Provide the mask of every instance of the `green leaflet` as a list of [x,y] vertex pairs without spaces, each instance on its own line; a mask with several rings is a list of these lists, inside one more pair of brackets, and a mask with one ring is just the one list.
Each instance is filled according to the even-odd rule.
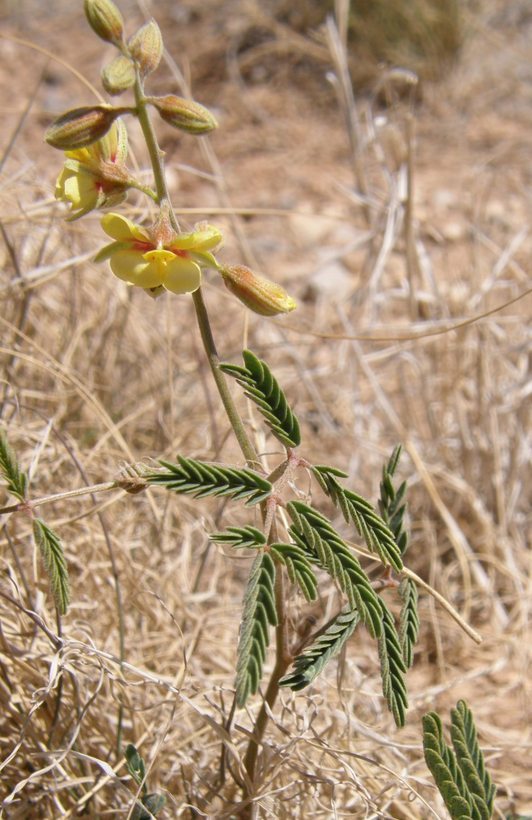
[[349,599],[350,607],[358,610],[361,620],[368,628],[373,637],[380,637],[382,630],[382,616],[380,600],[356,557],[326,518],[311,507],[298,500],[287,504],[287,511],[293,522],[289,532],[296,543],[314,563],[326,570],[338,583],[340,587]]
[[259,359],[250,350],[243,350],[244,367],[222,363],[221,369],[229,375],[233,376],[244,389],[245,395],[253,401],[260,411],[272,433],[283,445],[289,448],[294,448],[300,444],[300,431],[298,419],[291,410],[284,394],[277,381],[264,361]]
[[24,501],[26,495],[27,479],[25,473],[20,470],[16,457],[10,447],[4,431],[0,429],[0,471],[3,475],[7,483],[7,490],[20,501]]
[[33,532],[35,540],[41,554],[49,579],[53,595],[58,609],[61,614],[66,613],[70,599],[70,594],[68,574],[62,543],[56,533],[39,518],[34,518],[33,523]]
[[383,564],[390,564],[396,571],[401,571],[403,567],[400,548],[396,543],[393,533],[371,504],[367,500],[353,492],[342,487],[337,479],[343,475],[339,470],[321,465],[315,465],[311,469],[323,490],[340,509],[346,521],[352,522],[359,533],[363,538],[369,550],[378,555]]
[[425,759],[447,808],[453,820],[488,820],[492,817],[495,789],[485,768],[482,752],[478,746],[473,717],[465,701],[459,701],[456,708],[451,711],[451,735],[453,748],[446,745],[443,738],[442,722],[437,713],[431,712],[423,716],[423,743]]
[[380,598],[383,630],[379,642],[379,654],[383,692],[389,708],[394,717],[395,722],[398,727],[404,726],[406,710],[408,706],[407,694],[405,678],[406,670],[403,654],[393,617],[383,600]]
[[227,496],[235,500],[246,499],[246,504],[256,504],[267,498],[272,493],[272,485],[258,473],[246,468],[231,468],[221,465],[197,461],[195,459],[178,456],[178,462],[174,463],[162,460],[158,462],[167,470],[148,474],[145,478],[149,484],[165,486],[169,490],[177,493],[190,494],[197,498],[209,496]]
[[144,760],[140,755],[133,744],[128,744],[124,754],[128,771],[135,782],[141,789],[141,793],[140,802],[136,802],[131,815],[132,820],[150,820],[151,817],[155,817],[158,813],[166,804],[166,799],[164,795],[155,792],[149,793],[146,778],[146,772]]
[[244,605],[237,656],[236,698],[238,706],[244,706],[249,696],[255,693],[259,687],[269,639],[269,626],[277,626],[274,585],[275,581],[275,565],[269,553],[262,552],[257,555],[251,570],[244,598]]
[[146,786],[145,781],[146,775],[144,759],[140,755],[136,747],[132,744],[128,744],[124,753],[128,772],[138,785],[143,787],[143,791],[146,791]]
[[295,658],[292,672],[281,679],[280,685],[290,688],[295,691],[299,691],[309,685],[320,674],[331,659],[338,655],[342,648],[353,633],[360,620],[360,615],[356,609],[346,609],[339,613],[327,627],[304,652]]

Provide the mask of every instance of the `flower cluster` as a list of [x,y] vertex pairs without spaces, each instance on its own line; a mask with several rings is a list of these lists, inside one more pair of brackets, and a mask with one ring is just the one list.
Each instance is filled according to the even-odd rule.
[[121,120],[116,120],[103,138],[89,146],[65,152],[66,161],[56,183],[55,194],[57,199],[70,204],[72,212],[69,221],[80,218],[92,210],[104,207],[115,206],[124,200],[130,180],[130,176],[125,164],[128,152],[128,141],[126,128]]
[[196,292],[201,285],[203,269],[210,268],[218,272],[227,289],[251,310],[261,315],[271,316],[292,311],[297,305],[281,286],[256,274],[244,265],[222,266],[211,252],[223,241],[221,231],[203,222],[189,233],[178,232],[160,177],[164,173],[151,138],[149,141],[152,164],[159,166],[156,192],[133,177],[126,165],[128,150],[127,132],[121,117],[128,115],[137,116],[145,132],[148,106],[153,107],[168,125],[198,137],[217,128],[216,119],[210,111],[196,101],[169,94],[161,96],[145,96],[144,81],[159,65],[164,49],[161,31],[154,20],[149,21],[130,37],[126,37],[122,14],[112,0],[84,0],[86,18],[96,35],[117,48],[118,54],[102,69],[102,84],[112,97],[133,89],[134,106],[117,106],[106,103],[77,107],[64,113],[53,121],[46,131],[45,140],[51,146],[65,152],[65,163],[56,183],[55,197],[71,206],[68,221],[76,220],[93,210],[116,206],[124,200],[129,188],[134,188],[150,196],[160,208],[154,226],[144,227],[119,214],[109,213],[101,218],[102,229],[113,240],[94,257],[97,262],[108,261],[113,272],[118,278],[155,296],[166,290],[178,294]]

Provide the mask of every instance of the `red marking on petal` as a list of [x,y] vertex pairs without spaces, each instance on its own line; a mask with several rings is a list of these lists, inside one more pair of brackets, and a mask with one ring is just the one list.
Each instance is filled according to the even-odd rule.
[[143,242],[139,240],[133,240],[131,243],[132,249],[144,253],[150,251],[157,249],[156,248],[153,243],[147,242]]

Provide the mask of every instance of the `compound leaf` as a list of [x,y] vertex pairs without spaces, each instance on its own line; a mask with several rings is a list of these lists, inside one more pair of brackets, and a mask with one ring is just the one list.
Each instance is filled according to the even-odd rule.
[[361,496],[343,487],[338,480],[340,471],[323,465],[312,466],[312,471],[324,491],[341,511],[346,521],[352,522],[358,532],[364,540],[369,550],[378,555],[383,564],[388,564],[398,571],[403,570],[403,565],[400,548],[396,543],[393,532],[371,504]]
[[189,458],[178,456],[178,462],[174,463],[163,460],[159,462],[166,471],[162,470],[144,476],[148,484],[164,486],[169,490],[177,493],[190,494],[195,497],[218,496],[226,496],[235,500],[246,499],[246,504],[256,504],[267,498],[272,493],[272,485],[258,473],[246,468],[232,468],[217,464],[202,462]]
[[355,609],[346,609],[339,613],[327,627],[302,654],[296,657],[293,663],[293,671],[280,680],[280,685],[298,691],[304,688],[314,681],[331,659],[338,655],[342,648],[353,633],[360,620],[359,612]]
[[401,582],[399,588],[399,594],[402,601],[402,606],[399,619],[399,637],[403,655],[407,668],[411,667],[413,662],[414,654],[413,650],[418,638],[420,624],[417,605],[418,599],[418,592],[416,584],[410,578],[404,577]]
[[35,540],[41,554],[50,583],[51,588],[58,609],[61,614],[66,613],[70,599],[70,592],[67,567],[62,542],[58,535],[40,518],[34,518],[33,523],[33,532]]
[[249,696],[255,693],[259,686],[269,640],[269,626],[277,626],[274,586],[275,580],[275,564],[268,552],[262,552],[257,555],[252,567],[245,594],[237,657],[236,698],[238,706],[244,706]]
[[340,587],[349,599],[351,609],[357,609],[362,621],[368,628],[373,637],[380,637],[382,630],[381,621],[382,617],[380,600],[356,557],[331,524],[323,515],[302,502],[294,501],[287,504],[287,510],[293,523],[289,531],[294,540],[304,551],[311,561],[327,571],[331,577],[337,581]]
[[402,650],[393,617],[383,600],[380,599],[383,629],[379,642],[379,653],[383,693],[397,726],[402,727],[405,722],[405,715],[408,704],[405,679],[406,669]]
[[301,441],[299,423],[297,418],[291,409],[282,390],[266,363],[258,358],[250,350],[243,350],[244,367],[222,363],[221,369],[226,373],[234,377],[244,389],[245,395],[253,401],[264,418],[273,435],[286,447],[293,448],[299,445]]
[[27,478],[25,473],[21,471],[16,458],[10,447],[4,431],[0,429],[0,470],[6,481],[8,491],[21,501],[25,500],[27,484]]

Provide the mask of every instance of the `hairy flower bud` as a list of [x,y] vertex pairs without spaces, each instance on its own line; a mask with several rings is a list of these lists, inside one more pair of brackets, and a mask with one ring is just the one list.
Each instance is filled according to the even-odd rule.
[[218,124],[213,115],[203,106],[197,102],[173,95],[168,95],[161,97],[149,97],[147,101],[156,108],[162,119],[174,127],[195,135],[205,134],[215,129]]
[[295,309],[296,303],[281,286],[253,273],[248,267],[241,265],[219,268],[220,272],[227,288],[249,308],[256,313],[266,316],[271,316],[281,313],[287,313]]
[[129,52],[137,64],[143,76],[153,72],[159,65],[163,52],[163,42],[160,29],[156,21],[152,19],[138,30],[130,39],[128,43]]
[[94,32],[103,40],[118,45],[122,43],[123,39],[123,18],[119,10],[111,0],[85,0],[84,5],[85,14],[90,25]]
[[49,145],[60,150],[74,150],[90,145],[105,136],[116,118],[127,110],[105,105],[96,105],[77,108],[66,112],[54,121],[46,131],[45,140]]
[[121,93],[134,85],[135,81],[135,69],[131,60],[125,56],[119,55],[109,64],[102,70],[101,78],[104,89],[111,95],[116,95]]

